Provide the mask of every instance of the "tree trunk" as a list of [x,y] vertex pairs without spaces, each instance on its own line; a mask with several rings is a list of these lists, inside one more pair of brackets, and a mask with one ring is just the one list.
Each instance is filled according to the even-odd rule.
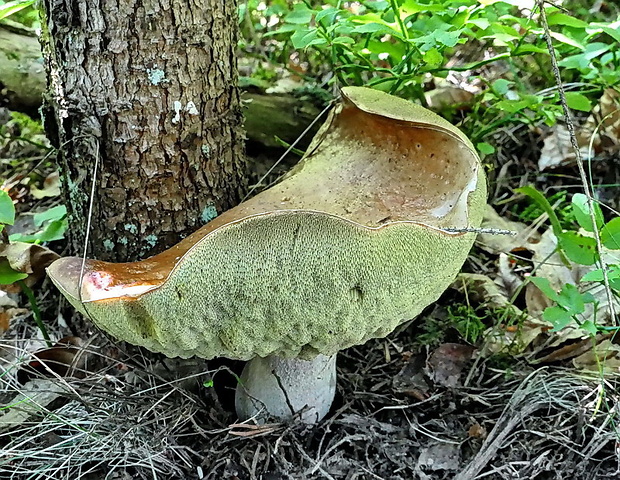
[[71,247],[78,255],[83,252],[95,159],[99,157],[88,255],[103,260],[128,261],[152,255],[170,246],[240,200],[245,190],[242,119],[237,82],[236,56],[237,33],[237,2],[218,0],[151,0],[144,2],[129,0],[82,0],[76,3],[65,0],[44,0],[42,45],[48,73],[48,90],[44,118],[47,134],[60,151],[59,158],[72,234]]

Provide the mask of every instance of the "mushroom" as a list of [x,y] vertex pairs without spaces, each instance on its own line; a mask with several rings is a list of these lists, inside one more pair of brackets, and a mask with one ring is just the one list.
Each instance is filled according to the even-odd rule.
[[140,262],[116,264],[87,259],[82,275],[82,258],[60,258],[47,269],[51,279],[74,306],[112,336],[172,357],[225,357],[249,361],[241,376],[236,395],[237,412],[243,420],[252,416],[285,419],[297,414],[306,423],[318,422],[328,412],[335,393],[335,358],[337,351],[390,333],[398,324],[415,317],[447,288],[464,263],[476,235],[469,230],[480,225],[486,200],[485,178],[477,154],[468,139],[446,120],[408,101],[362,87],[344,87],[342,103],[333,110],[300,163],[277,184],[223,214],[165,252]]

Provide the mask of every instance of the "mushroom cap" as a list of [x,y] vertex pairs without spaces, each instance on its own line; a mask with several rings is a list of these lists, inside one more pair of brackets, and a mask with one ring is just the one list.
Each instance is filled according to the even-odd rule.
[[339,350],[391,332],[399,324],[416,316],[423,308],[437,299],[458,273],[475,238],[475,233],[455,233],[444,229],[479,227],[487,196],[484,175],[473,146],[457,128],[422,107],[384,93],[360,87],[343,88],[343,104],[334,110],[300,162],[280,183],[223,214],[170,250],[141,262],[117,264],[88,260],[80,283],[82,259],[74,257],[59,259],[48,268],[50,277],[72,304],[114,337],[172,356],[226,357],[247,360],[257,355],[311,358],[317,354],[332,355]]

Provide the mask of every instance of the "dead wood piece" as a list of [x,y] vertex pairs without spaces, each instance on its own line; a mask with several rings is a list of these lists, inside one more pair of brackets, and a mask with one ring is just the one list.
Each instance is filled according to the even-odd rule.
[[41,103],[46,83],[46,78],[39,41],[36,37],[16,33],[10,29],[0,26],[0,104],[11,109],[35,115]]

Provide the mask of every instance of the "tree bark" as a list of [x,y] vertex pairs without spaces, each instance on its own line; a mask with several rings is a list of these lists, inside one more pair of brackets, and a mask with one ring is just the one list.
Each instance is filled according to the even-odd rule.
[[76,2],[65,0],[43,0],[42,45],[48,73],[48,88],[44,118],[47,134],[59,150],[59,163],[64,184],[72,235],[71,247],[78,254],[83,253],[91,185],[95,162],[99,157],[99,167],[96,178],[89,255],[104,260],[128,261],[152,255],[170,246],[240,200],[245,190],[245,163],[243,152],[242,116],[237,86],[236,51],[238,22],[236,2],[219,0],[148,0],[142,3],[131,0],[83,0]]

